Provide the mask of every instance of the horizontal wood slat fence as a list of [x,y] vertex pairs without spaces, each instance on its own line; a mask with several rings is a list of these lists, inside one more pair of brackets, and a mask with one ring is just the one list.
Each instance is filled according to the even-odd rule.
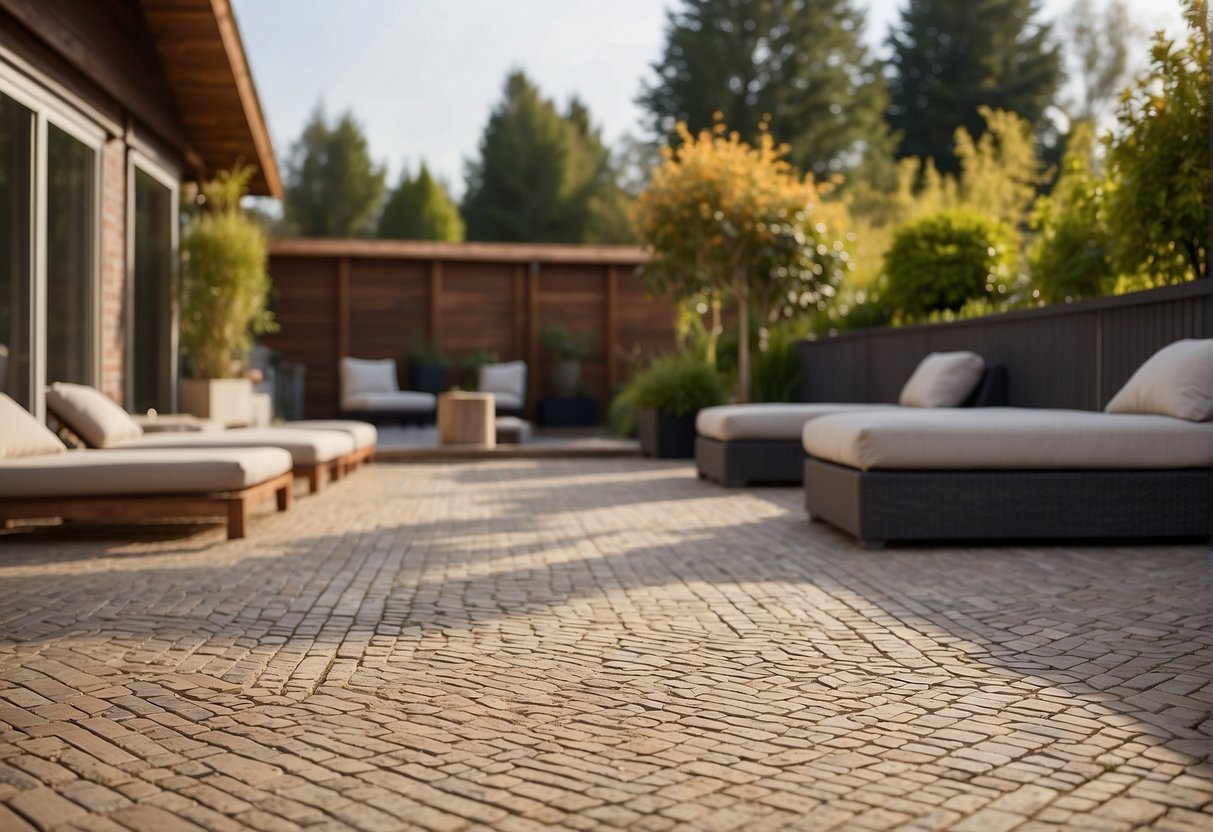
[[927,352],[972,349],[987,360],[1008,366],[1008,403],[1013,406],[1100,410],[1147,357],[1164,345],[1183,338],[1213,338],[1213,280],[1205,280],[1130,294],[949,323],[862,330],[802,342],[797,346],[804,378],[800,397],[805,401],[895,402],[907,378]]
[[582,381],[604,409],[615,386],[626,379],[636,359],[674,348],[675,308],[671,299],[648,297],[637,272],[647,255],[635,247],[467,243],[463,244],[373,240],[297,239],[272,242],[269,270],[274,284],[273,306],[281,331],[259,340],[288,360],[306,366],[304,413],[310,417],[328,417],[339,413],[338,364],[341,356],[397,359],[402,389],[409,389],[407,354],[419,337],[432,341],[458,361],[477,350],[495,351],[501,361],[520,359],[529,364],[527,410],[532,418],[547,389],[549,359],[540,348],[539,335],[544,326],[557,323],[590,337],[590,355],[582,364]]

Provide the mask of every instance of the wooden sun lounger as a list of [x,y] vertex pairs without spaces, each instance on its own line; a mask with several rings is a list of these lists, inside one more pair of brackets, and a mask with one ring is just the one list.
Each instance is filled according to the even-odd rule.
[[246,537],[250,511],[253,506],[272,495],[276,498],[277,511],[284,512],[290,508],[294,474],[289,472],[239,491],[198,494],[155,494],[60,497],[8,498],[0,501],[0,520],[6,528],[12,521],[46,518],[61,518],[65,520],[142,520],[187,517],[219,517],[225,519],[228,540]]

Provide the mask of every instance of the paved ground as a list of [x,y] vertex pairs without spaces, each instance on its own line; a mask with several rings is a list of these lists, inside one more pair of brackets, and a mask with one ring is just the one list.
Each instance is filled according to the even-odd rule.
[[367,829],[825,829],[946,828],[958,830],[1213,828],[1211,567],[1208,547],[983,549],[861,551],[839,533],[806,523],[796,490],[727,491],[696,480],[689,467],[621,460],[373,467],[282,515],[258,514],[249,541],[225,543],[215,527],[188,536],[167,528],[101,533],[49,529],[0,535],[0,829]]

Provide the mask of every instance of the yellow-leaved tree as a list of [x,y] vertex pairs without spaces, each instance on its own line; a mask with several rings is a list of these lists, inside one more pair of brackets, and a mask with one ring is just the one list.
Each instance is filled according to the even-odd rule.
[[663,159],[636,205],[637,228],[652,256],[643,273],[651,291],[671,290],[679,299],[718,292],[736,305],[738,333],[738,402],[750,400],[750,317],[753,312],[765,323],[824,307],[851,262],[844,241],[844,208],[838,203],[826,203],[811,176],[800,176],[786,160],[787,147],[777,145],[766,130],[761,131],[756,146],[747,143],[718,120],[712,129],[692,135],[685,125],[678,125],[679,146],[663,149]]

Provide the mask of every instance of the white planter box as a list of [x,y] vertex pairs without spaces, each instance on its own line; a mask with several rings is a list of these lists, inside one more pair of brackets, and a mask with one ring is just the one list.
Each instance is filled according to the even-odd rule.
[[179,382],[181,411],[206,419],[211,419],[227,427],[248,426],[253,420],[253,384],[248,378],[227,379],[184,379]]

